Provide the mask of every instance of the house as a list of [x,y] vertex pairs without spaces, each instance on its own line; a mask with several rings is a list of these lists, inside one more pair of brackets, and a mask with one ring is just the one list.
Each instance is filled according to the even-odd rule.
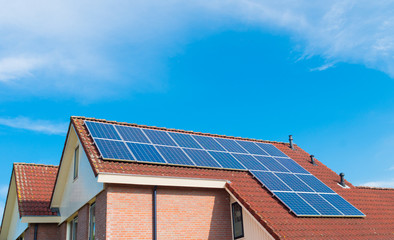
[[[86,239],[231,239],[394,239],[394,189],[358,187],[343,179],[319,161],[313,158],[296,144],[239,138],[146,126],[80,117],[72,117],[59,166],[19,163],[14,163],[1,229],[0,240],[23,239],[62,239],[67,240]],[[317,178],[321,187],[325,187],[333,192],[327,195],[345,198],[341,205],[327,204],[327,208],[310,204],[308,199],[285,198],[270,185],[271,178],[260,179],[258,174],[241,166],[225,167],[219,155],[215,157],[221,167],[209,167],[208,156],[195,154],[199,150],[184,149],[182,154],[187,153],[187,159],[173,153],[164,151],[166,147],[154,144],[154,140],[164,142],[163,133],[171,135],[178,148],[182,148],[182,144],[194,144],[189,141],[199,139],[197,149],[213,139],[220,138],[222,147],[235,142],[245,150],[249,146],[263,145],[285,156],[272,162],[280,167],[287,166],[278,160],[295,161],[295,167],[306,170],[308,174],[294,174],[300,177]],[[107,141],[99,134],[118,134],[124,136],[119,140]],[[354,215],[348,214],[342,209],[345,205],[353,208]],[[132,144],[149,139],[149,144]],[[161,147],[161,156],[153,154]],[[294,180],[279,184],[295,184]],[[188,160],[198,166],[189,166]],[[302,214],[305,209],[312,213]],[[329,207],[336,211],[330,213]],[[235,160],[232,164],[241,164]],[[160,162],[163,157],[168,160]],[[255,148],[259,151],[264,148]],[[119,133],[124,130],[129,132]]]

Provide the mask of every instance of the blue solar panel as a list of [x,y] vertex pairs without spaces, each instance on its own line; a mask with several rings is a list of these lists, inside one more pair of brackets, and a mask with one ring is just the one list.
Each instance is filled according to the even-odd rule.
[[293,174],[289,173],[276,173],[277,178],[278,177],[290,187],[293,191],[306,192],[314,192],[311,188],[304,183],[298,178]]
[[291,189],[287,186],[278,178],[272,173],[271,172],[255,171],[250,171],[256,178],[270,190],[273,191],[291,191]]
[[105,140],[99,139],[95,139],[97,146],[101,153],[103,158],[105,159],[124,160],[134,160],[134,159],[130,152],[127,148],[124,142],[118,141]]
[[309,174],[309,172],[307,171],[297,163],[293,160],[289,158],[274,158],[279,162],[291,172],[296,173],[302,173]]
[[234,158],[231,154],[223,152],[219,152],[209,151],[209,152],[224,168],[239,169],[247,169],[239,163],[237,159]]
[[244,165],[247,169],[252,170],[269,170],[265,167],[251,155],[241,154],[232,154],[236,159]]
[[319,216],[320,214],[310,206],[302,199],[295,193],[287,192],[275,192],[274,194],[289,208],[298,216]]
[[90,133],[94,138],[101,138],[108,139],[121,140],[120,136],[119,135],[116,131],[114,125],[102,123],[95,122],[85,121],[86,126],[87,126]]
[[194,139],[198,141],[204,149],[211,150],[226,151],[225,149],[214,140],[214,138],[210,137],[201,136],[197,135],[193,135]]
[[246,150],[251,154],[264,155],[268,155],[268,153],[267,153],[259,147],[253,142],[241,141],[237,140],[238,145],[239,144]]
[[322,197],[333,205],[345,215],[348,216],[365,216],[364,214],[348,202],[340,196],[336,194],[320,194]]
[[344,215],[336,209],[329,203],[323,198],[319,195],[314,193],[308,194],[310,193],[299,193],[297,194],[301,197],[320,213],[322,215],[335,216],[337,216]]
[[161,154],[166,160],[169,163],[183,165],[195,165],[182,150],[181,148],[175,147],[158,146],[156,147]]
[[271,171],[284,172],[290,172],[272,157],[260,156],[255,156],[256,159],[260,162],[267,168]]
[[314,190],[317,192],[322,193],[334,193],[334,191],[332,190],[318,179],[312,175],[309,175],[297,174],[295,175],[307,184]]
[[287,156],[273,145],[272,144],[256,142],[256,144],[266,152],[272,156],[287,157]]
[[127,145],[132,152],[136,158],[136,160],[146,162],[165,163],[165,161],[154,147],[155,146],[144,144],[132,143],[128,142]]
[[177,144],[181,147],[191,148],[202,149],[202,148],[192,136],[188,134],[183,134],[179,133],[169,132],[169,133],[174,140],[175,140]]
[[236,141],[230,139],[216,138],[214,139],[219,142],[219,144],[223,146],[226,150],[230,152],[241,153],[247,153],[247,151],[240,146]]
[[121,136],[122,136],[123,140],[128,141],[144,143],[150,143],[148,139],[140,128],[131,127],[125,126],[121,126],[117,125],[116,128]]
[[213,167],[217,168],[221,168],[221,167],[216,161],[216,160],[209,155],[207,151],[203,150],[185,149],[184,150],[189,157],[195,162],[197,166]]
[[167,132],[147,129],[142,130],[144,131],[153,144],[165,145],[172,146],[177,146],[176,144],[171,138],[168,134]]
[[97,122],[85,121],[86,126],[103,158],[111,160],[123,160],[140,161],[152,163],[163,163],[190,166],[248,170],[270,191],[275,195],[298,216],[346,216],[361,217],[365,215],[311,174],[296,162],[288,157],[272,144],[212,137],[174,132],[145,129],[129,126],[109,124]]

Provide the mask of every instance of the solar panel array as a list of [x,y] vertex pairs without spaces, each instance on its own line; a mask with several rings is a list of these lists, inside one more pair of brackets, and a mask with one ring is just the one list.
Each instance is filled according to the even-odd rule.
[[249,171],[270,191],[297,216],[311,216],[364,217],[365,215],[340,196],[273,145],[265,143],[230,139],[148,129],[89,121],[84,121],[103,159],[112,160],[121,160],[189,166],[245,170]]

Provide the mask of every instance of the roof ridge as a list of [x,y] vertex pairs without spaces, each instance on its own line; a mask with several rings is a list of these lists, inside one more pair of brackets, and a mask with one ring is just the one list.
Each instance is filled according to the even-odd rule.
[[[69,118],[73,119],[90,120],[98,122],[106,122],[104,123],[123,125],[137,127],[151,129],[167,131],[182,133],[191,134],[201,135],[205,136],[218,137],[233,139],[239,140],[243,140],[259,142],[272,143],[276,143],[280,144],[289,145],[289,143],[285,142],[266,140],[257,139],[251,138],[240,137],[217,134],[198,132],[190,131],[192,130],[187,130],[171,128],[152,126],[145,125],[134,123],[120,122],[103,119],[98,119],[89,117],[79,116],[72,116]],[[293,144],[296,145],[298,144]]]
[[56,168],[60,167],[58,165],[48,164],[41,164],[31,163],[19,162],[15,162],[13,163],[14,167],[16,165],[26,165],[35,166],[39,166],[52,167]]
[[390,190],[394,191],[394,188],[390,188],[378,187],[362,186],[356,186],[357,188],[362,189],[366,189],[381,190]]

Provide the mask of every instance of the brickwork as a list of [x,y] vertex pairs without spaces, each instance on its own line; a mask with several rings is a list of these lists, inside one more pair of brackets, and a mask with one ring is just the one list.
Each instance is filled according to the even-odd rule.
[[77,240],[84,240],[88,239],[89,227],[89,204],[85,204],[78,212],[78,219],[77,236]]
[[100,193],[96,198],[96,206],[95,211],[96,221],[96,225],[95,230],[96,228],[95,239],[98,240],[105,240],[106,238],[106,232],[107,212],[107,191],[105,190]]
[[[205,239],[226,240],[232,238],[231,229],[230,204],[229,196],[224,190],[210,189],[182,188],[166,188],[162,187],[157,190],[158,239],[169,239],[173,240],[180,239]],[[107,196],[107,239],[152,239],[152,187],[147,187],[119,185],[109,185]]]
[[[58,240],[58,231],[59,229],[58,224],[50,224],[46,223],[48,224],[38,224],[37,235],[37,239],[54,240]],[[35,224],[31,224],[28,228],[25,233],[25,240],[33,240],[34,238],[34,234]]]
[[58,239],[61,240],[67,240],[67,222],[63,222],[59,227],[58,235]]

